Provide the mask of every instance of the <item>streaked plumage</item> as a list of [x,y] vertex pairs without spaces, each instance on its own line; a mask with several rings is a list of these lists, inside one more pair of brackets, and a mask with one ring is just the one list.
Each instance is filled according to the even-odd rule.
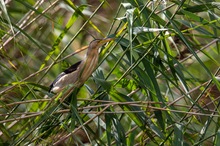
[[49,92],[57,93],[61,91],[63,88],[69,84],[74,84],[74,85],[79,87],[80,86],[88,79],[96,68],[98,61],[99,54],[98,49],[107,42],[108,42],[114,39],[112,38],[108,38],[104,39],[100,39],[94,40],[90,43],[85,59],[82,59],[84,60],[78,62],[67,69],[60,74],[58,76],[53,82],[50,86]]

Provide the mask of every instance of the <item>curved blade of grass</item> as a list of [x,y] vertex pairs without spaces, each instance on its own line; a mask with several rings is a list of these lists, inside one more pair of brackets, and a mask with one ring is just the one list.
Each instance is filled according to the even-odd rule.
[[[195,13],[202,12],[216,8],[218,8],[216,7],[218,6],[213,3],[207,3],[203,4],[192,6],[189,5],[182,9],[193,13]],[[181,11],[179,12],[177,13],[179,14],[183,14],[181,13],[183,11]]]
[[178,34],[179,36],[182,40],[189,50],[200,64],[204,69],[208,75],[212,78],[214,78],[213,74],[209,71],[211,70],[209,70],[198,56],[194,49],[192,47],[189,42],[185,37],[183,34],[178,28],[176,24],[173,20],[169,19],[168,15],[167,17],[169,20],[171,24],[173,24],[175,30]]
[[56,51],[56,50],[60,50],[59,49],[58,47],[64,37],[67,33],[68,31],[71,27],[76,21],[79,16],[79,12],[78,14],[79,10],[80,12],[85,8],[84,4],[83,6],[78,7],[78,11],[75,12],[71,17],[67,23],[64,29],[58,37],[54,43],[52,47],[52,49],[45,58],[44,63],[41,65],[40,70],[44,68],[46,64],[46,63]]
[[105,114],[106,126],[106,133],[107,141],[108,145],[111,145],[112,138],[113,136],[111,130],[112,132],[112,120],[111,122],[112,119],[110,114]]
[[111,142],[112,137],[114,140],[115,138],[116,145],[126,145],[126,141],[125,130],[122,125],[122,124],[117,116],[118,115],[112,114],[108,114],[104,117],[107,117],[108,121],[108,125],[106,124],[108,132],[107,130],[107,139],[110,144]]
[[14,35],[14,31],[13,26],[11,22],[10,18],[8,14],[7,9],[3,0],[0,0],[0,7],[3,13],[6,18],[6,19],[10,26],[12,32]]
[[28,131],[12,143],[12,145],[16,145],[15,146],[19,145],[26,140],[26,138],[32,134],[33,134],[34,131],[42,124],[56,111],[60,104],[60,103],[57,102],[57,103],[52,104],[41,116],[36,118],[37,122],[33,125],[32,126]]
[[182,125],[178,124],[175,124],[174,129],[174,138],[173,145],[178,146],[183,146],[183,129]]
[[27,9],[31,10],[37,13],[38,14],[39,14],[45,17],[49,20],[52,20],[50,17],[43,13],[41,13],[41,11],[36,9],[30,5],[26,2],[22,0],[15,0],[18,2],[22,4],[26,7],[27,7]]
[[[165,26],[166,25],[166,21],[165,21],[159,16],[153,12],[152,13],[152,9],[151,11],[148,7],[145,7],[142,12],[145,16],[148,16],[144,18],[148,18],[151,13],[151,19],[154,19],[152,20],[158,23],[162,26]],[[140,8],[138,7],[144,6],[146,5],[142,2],[146,2],[144,1],[137,1],[129,0],[127,1],[133,5],[133,6],[139,8],[137,9],[142,9]]]
[[[66,3],[77,12],[80,16],[86,20],[87,20],[87,19],[82,12],[83,11],[79,11],[79,10],[72,1],[68,0],[65,0]],[[99,29],[96,25],[91,22],[93,21],[89,21],[89,24],[98,32],[103,36],[104,36],[102,33],[101,29],[100,31]],[[106,1],[102,1],[102,2],[99,7],[101,7],[105,2]],[[99,9],[98,7],[97,10]]]
[[[157,126],[143,113],[134,113],[130,112],[132,113],[128,113],[128,115],[143,131],[147,133],[147,134],[151,139],[153,141],[156,143],[157,143],[154,138],[150,132],[151,131],[148,131],[146,126],[147,126],[152,129],[150,130],[152,131],[161,138],[164,138],[164,136],[163,134]],[[127,102],[132,101],[129,97],[119,92],[115,91],[110,91],[111,98],[115,101],[118,102]],[[128,111],[139,111],[142,110],[138,107],[136,107],[128,105],[120,105],[123,110]]]
[[220,129],[218,129],[215,139],[215,145],[217,145],[215,146],[220,145]]

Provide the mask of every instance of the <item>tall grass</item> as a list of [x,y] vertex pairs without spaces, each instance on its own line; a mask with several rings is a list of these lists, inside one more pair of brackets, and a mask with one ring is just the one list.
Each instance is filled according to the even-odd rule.
[[[220,3],[216,1],[210,2],[196,0],[192,1],[168,1],[164,0],[152,1],[131,0],[114,2],[106,1],[88,1],[52,0],[48,1],[40,0],[36,1],[32,0],[24,1],[20,0],[6,1],[1,0],[0,34],[1,38],[0,85],[0,145],[82,145],[86,143],[94,145],[220,145],[219,112],[219,99],[220,95],[219,72],[220,61],[219,56],[219,9]],[[104,38],[115,34],[115,40],[103,46],[100,53],[99,64],[96,70],[84,85],[78,89],[71,85],[65,88],[61,93],[55,94],[48,92],[49,86],[59,73],[83,58],[86,51],[84,46],[88,45],[95,38]]]

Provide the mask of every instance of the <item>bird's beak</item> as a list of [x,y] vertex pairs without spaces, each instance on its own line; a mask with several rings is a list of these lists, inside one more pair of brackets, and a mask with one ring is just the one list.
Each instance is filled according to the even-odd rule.
[[99,42],[101,43],[99,44],[104,44],[111,41],[115,39],[116,38],[105,38]]

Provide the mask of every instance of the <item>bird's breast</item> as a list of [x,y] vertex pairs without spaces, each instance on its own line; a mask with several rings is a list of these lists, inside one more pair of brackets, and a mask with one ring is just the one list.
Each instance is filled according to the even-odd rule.
[[81,82],[84,82],[89,78],[96,68],[98,63],[98,53],[96,54],[90,54],[88,55],[86,60],[82,62],[80,77]]

